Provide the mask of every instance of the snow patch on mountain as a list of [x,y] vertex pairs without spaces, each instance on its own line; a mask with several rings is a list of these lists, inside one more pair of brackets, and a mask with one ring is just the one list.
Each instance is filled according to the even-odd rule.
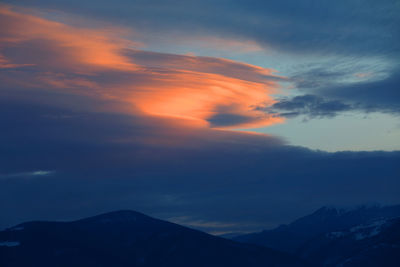
[[344,231],[340,231],[330,232],[325,235],[327,238],[331,239],[335,239],[350,236],[356,240],[361,240],[375,236],[381,233],[382,229],[387,226],[388,222],[388,219],[379,219],[374,221],[367,224],[361,224]]
[[362,225],[356,226],[350,229],[350,232],[355,234],[354,238],[357,240],[362,240],[366,238],[370,238],[377,235],[381,232],[383,226],[387,223],[387,219],[380,219],[382,220],[378,220],[366,225]]

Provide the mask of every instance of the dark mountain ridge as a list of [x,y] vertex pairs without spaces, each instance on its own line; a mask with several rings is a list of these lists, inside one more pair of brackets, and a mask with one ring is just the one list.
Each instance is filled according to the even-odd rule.
[[118,211],[71,222],[27,222],[0,232],[0,266],[118,266],[144,266],[148,267],[157,266],[254,266],[310,266],[304,261],[291,255],[260,246],[239,243],[210,235],[175,224],[153,218],[137,212],[129,211]]

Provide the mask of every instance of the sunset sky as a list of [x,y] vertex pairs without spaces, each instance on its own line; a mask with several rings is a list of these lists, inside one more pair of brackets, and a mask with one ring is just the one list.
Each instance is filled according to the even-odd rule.
[[98,0],[94,1],[19,0],[0,2],[0,228],[33,219],[68,220],[119,209],[130,209],[213,233],[260,230],[288,222],[323,205],[348,207],[370,203],[400,204],[400,1],[294,1],[191,1]]

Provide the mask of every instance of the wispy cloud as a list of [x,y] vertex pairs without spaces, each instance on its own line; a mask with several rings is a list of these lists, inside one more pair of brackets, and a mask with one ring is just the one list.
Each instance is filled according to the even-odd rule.
[[309,118],[313,118],[316,117],[320,118],[325,117],[335,117],[338,113],[348,111],[355,108],[350,105],[337,100],[327,100],[322,97],[314,95],[302,95],[287,99],[289,98],[282,99],[278,102],[273,105],[268,111],[273,114],[275,112],[282,116],[289,117],[293,117],[297,116],[304,115]]
[[16,87],[38,91],[56,91],[66,94],[80,95],[124,103],[132,106],[130,113],[139,112],[143,115],[171,118],[181,118],[206,127],[225,128],[245,128],[260,127],[282,122],[282,118],[272,116],[254,108],[272,105],[275,101],[271,95],[279,90],[278,81],[286,79],[273,74],[273,70],[221,58],[202,57],[156,53],[133,49],[134,43],[119,36],[117,30],[112,32],[102,29],[77,28],[14,10],[11,6],[1,6],[0,13],[2,24],[9,25],[0,31],[3,71],[0,76],[5,81],[3,88]]
[[12,173],[4,174],[0,174],[0,179],[13,178],[32,178],[37,177],[50,176],[56,173],[54,172],[56,171],[42,170],[38,170],[36,171],[24,172]]

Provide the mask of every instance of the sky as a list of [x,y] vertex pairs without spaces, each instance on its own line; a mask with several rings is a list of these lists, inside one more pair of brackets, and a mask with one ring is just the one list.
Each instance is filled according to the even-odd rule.
[[0,229],[28,220],[69,220],[120,209],[131,209],[215,234],[256,231],[287,223],[324,205],[347,207],[375,203],[400,204],[400,31],[400,1],[341,1],[255,1],[228,0],[214,1],[163,1],[125,0],[105,1],[7,0],[0,3],[0,208]]

